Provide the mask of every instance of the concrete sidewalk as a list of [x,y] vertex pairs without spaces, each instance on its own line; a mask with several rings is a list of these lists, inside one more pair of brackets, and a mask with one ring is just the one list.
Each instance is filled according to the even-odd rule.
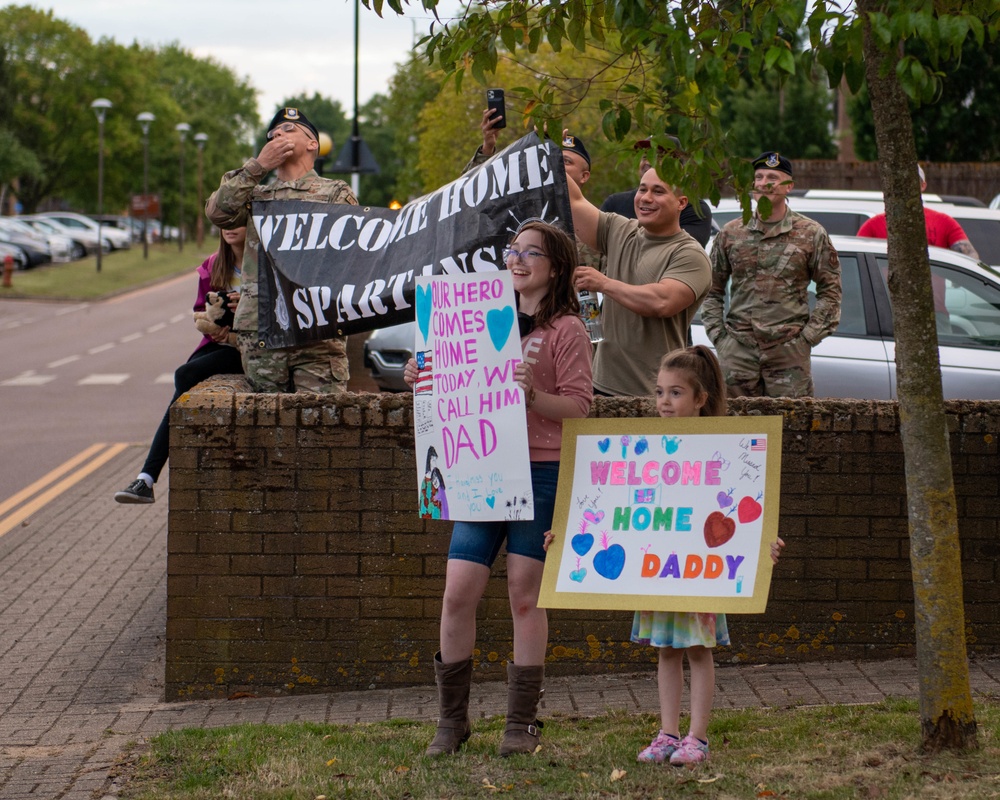
[[[163,703],[167,483],[156,486],[160,501],[152,506],[123,506],[113,503],[112,494],[136,475],[146,449],[137,445],[48,504],[18,528],[0,537],[0,799],[85,800],[116,795],[107,773],[127,742],[179,727],[212,727],[247,722],[311,721],[333,723],[367,722],[402,717],[429,721],[436,717],[436,695],[433,686],[269,699]],[[730,708],[873,702],[895,695],[917,696],[916,668],[912,660],[768,666],[725,666],[718,668],[716,706]],[[542,714],[592,715],[615,709],[649,712],[658,708],[653,669],[640,674],[548,680]],[[479,718],[503,713],[507,703],[504,683],[475,683],[471,707]],[[974,660],[971,670],[975,693],[1000,697],[1000,659]]]

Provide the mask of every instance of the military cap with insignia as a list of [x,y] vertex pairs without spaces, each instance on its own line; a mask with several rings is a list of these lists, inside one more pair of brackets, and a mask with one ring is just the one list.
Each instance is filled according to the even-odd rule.
[[267,129],[268,133],[284,122],[291,122],[299,125],[310,131],[314,139],[318,139],[318,131],[314,124],[297,108],[291,107],[285,107],[278,110],[272,119]]
[[768,151],[763,153],[753,160],[752,166],[755,170],[760,169],[770,169],[786,173],[790,176],[793,176],[792,164],[790,160],[773,151]]
[[580,138],[569,134],[564,134],[562,142],[562,150],[566,150],[574,152],[581,156],[587,162],[588,168],[591,166],[591,159],[587,150],[584,144]]

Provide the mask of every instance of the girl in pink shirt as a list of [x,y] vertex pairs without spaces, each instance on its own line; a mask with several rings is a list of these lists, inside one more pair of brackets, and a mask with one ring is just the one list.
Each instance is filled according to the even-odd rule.
[[[476,611],[500,547],[506,543],[508,591],[513,623],[514,661],[508,664],[508,713],[500,755],[534,752],[540,737],[536,714],[543,677],[548,634],[546,611],[537,607],[545,553],[543,547],[544,534],[551,526],[557,481],[563,419],[587,417],[592,400],[591,343],[579,315],[579,306],[572,279],[578,256],[573,240],[561,230],[538,220],[522,224],[504,255],[517,297],[523,359],[514,374],[525,395],[535,519],[530,521],[455,522],[450,545],[440,631],[440,650],[434,661],[440,708],[437,732],[426,753],[433,756],[455,753],[470,736],[468,707],[476,633]],[[410,359],[403,375],[411,388],[418,375],[416,360]]]

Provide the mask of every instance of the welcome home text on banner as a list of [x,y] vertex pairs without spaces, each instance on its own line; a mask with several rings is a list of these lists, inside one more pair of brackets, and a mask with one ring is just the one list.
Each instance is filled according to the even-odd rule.
[[420,515],[426,518],[477,521],[500,520],[532,520],[534,515],[524,393],[514,378],[515,367],[523,360],[511,274],[505,271],[475,275],[446,275],[418,278],[415,301],[416,311],[415,356],[419,373],[414,388],[414,421]]
[[546,558],[539,607],[731,613],[761,613],[765,610],[771,575],[770,545],[778,536],[782,417],[700,417],[667,419],[567,420],[564,424],[560,474],[553,525],[556,538]]
[[528,218],[540,218],[573,233],[565,171],[559,145],[532,132],[439,190],[407,203],[400,210],[291,200],[254,201],[251,214],[261,242],[259,253],[259,334],[266,348],[279,348],[372,330],[414,320],[414,278],[425,275],[494,272],[504,268],[502,251],[519,225]]

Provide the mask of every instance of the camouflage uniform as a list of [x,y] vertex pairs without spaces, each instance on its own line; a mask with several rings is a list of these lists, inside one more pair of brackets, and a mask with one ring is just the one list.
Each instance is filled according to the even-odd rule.
[[241,281],[241,294],[233,326],[242,356],[246,374],[257,392],[305,391],[329,394],[345,391],[349,373],[345,336],[290,348],[264,349],[258,330],[258,260],[259,238],[250,216],[252,200],[291,199],[315,202],[357,204],[357,200],[345,182],[320,177],[313,169],[297,180],[260,184],[268,171],[254,158],[250,158],[241,168],[224,174],[219,188],[207,201],[206,214],[213,223],[221,228],[247,226]]
[[[727,224],[716,237],[712,249],[712,286],[701,310],[705,328],[718,353],[730,396],[812,396],[811,348],[836,329],[840,315],[841,290],[839,258],[823,226],[788,209],[782,220],[769,225],[755,215],[746,226],[738,219]],[[816,283],[816,306],[810,313],[808,291],[810,279]],[[730,308],[724,318],[726,283],[730,281]]]

